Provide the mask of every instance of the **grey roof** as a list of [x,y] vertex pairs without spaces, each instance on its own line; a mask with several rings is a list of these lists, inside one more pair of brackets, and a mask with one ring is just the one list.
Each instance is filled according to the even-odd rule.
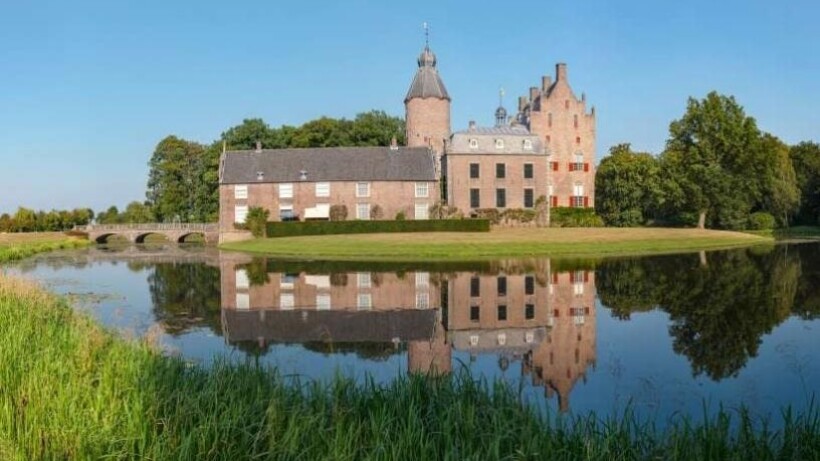
[[396,338],[401,341],[426,340],[432,339],[437,319],[437,311],[432,309],[417,309],[361,312],[353,311],[334,311],[298,310],[289,311],[271,310],[246,310],[222,309],[223,328],[226,338],[230,341],[253,341],[263,338],[268,341],[281,342],[300,342],[322,341],[345,342],[389,342]]
[[[471,125],[469,129],[453,133],[446,147],[447,154],[490,154],[545,155],[543,143],[539,137],[522,126],[479,127]],[[496,140],[503,141],[501,148],[497,147]],[[530,148],[525,148],[526,140]]]
[[503,135],[526,136],[538,137],[532,133],[525,127],[516,125],[517,126],[504,126],[482,127],[476,126],[468,129],[455,132],[455,134],[466,134],[489,135]]
[[[394,151],[389,147],[334,147],[330,148],[319,148],[231,151],[225,152],[220,180],[221,184],[237,184],[283,182],[301,182],[301,172],[306,171],[307,181],[313,182],[326,181],[435,181],[435,170],[433,157],[428,148],[424,147],[407,148],[403,146]],[[263,179],[258,179],[258,172],[262,172]]]
[[434,98],[450,100],[448,93],[436,69],[436,58],[434,53],[426,46],[418,60],[419,68],[412,82],[405,99],[405,102],[413,98]]

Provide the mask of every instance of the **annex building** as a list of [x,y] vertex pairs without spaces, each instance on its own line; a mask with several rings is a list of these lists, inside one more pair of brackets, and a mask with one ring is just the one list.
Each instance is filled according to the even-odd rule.
[[429,207],[440,201],[456,207],[468,217],[481,209],[532,208],[539,197],[546,197],[551,207],[594,207],[595,149],[595,109],[587,110],[585,94],[578,98],[570,87],[566,64],[557,64],[554,78],[543,75],[540,86],[530,87],[527,96],[519,97],[516,115],[510,116],[501,104],[496,110],[494,127],[479,127],[472,121],[466,129],[453,132],[451,126],[451,98],[438,71],[436,56],[427,44],[417,60],[418,68],[405,98],[406,146],[288,149],[262,149],[224,152],[220,161],[220,241],[231,240],[235,223],[243,223],[250,207],[259,206],[267,209],[271,220],[306,219],[329,219],[332,205],[344,205],[348,212],[346,219],[392,219],[400,213],[407,219],[427,219]]

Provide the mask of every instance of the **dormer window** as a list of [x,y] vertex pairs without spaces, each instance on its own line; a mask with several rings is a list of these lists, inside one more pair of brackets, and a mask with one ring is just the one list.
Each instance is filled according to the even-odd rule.
[[469,140],[469,147],[472,149],[474,149],[478,148],[478,143],[477,139],[473,139],[475,138]]
[[531,140],[527,139],[526,138],[523,142],[523,149],[526,150],[532,150],[533,147],[532,142]]
[[504,147],[504,140],[502,139],[496,139],[495,141],[495,145],[496,149],[503,149]]

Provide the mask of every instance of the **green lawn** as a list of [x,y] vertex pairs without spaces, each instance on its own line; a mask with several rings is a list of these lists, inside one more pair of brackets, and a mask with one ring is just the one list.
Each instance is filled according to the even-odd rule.
[[258,239],[221,245],[223,249],[264,254],[274,257],[293,259],[427,261],[483,260],[508,257],[557,256],[585,256],[669,253],[772,243],[773,238],[736,232],[690,229],[644,228],[497,228],[488,233],[417,233],[395,234],[359,234]]
[[77,248],[86,246],[90,243],[86,240],[69,236],[59,232],[46,232],[42,233],[6,233],[0,234],[0,262],[16,261],[30,256],[39,253],[69,248]]

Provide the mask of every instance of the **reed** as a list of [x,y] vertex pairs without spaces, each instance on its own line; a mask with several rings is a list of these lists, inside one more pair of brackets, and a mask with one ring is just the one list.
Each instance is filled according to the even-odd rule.
[[746,413],[721,412],[700,425],[684,419],[660,429],[628,412],[616,418],[581,417],[563,418],[539,413],[508,385],[472,379],[466,372],[438,378],[409,376],[382,385],[369,378],[360,383],[341,376],[323,383],[283,376],[273,369],[220,361],[208,368],[163,355],[145,341],[121,339],[31,282],[0,274],[0,460],[45,460],[140,459],[163,460],[321,459],[346,460],[375,459],[449,459],[453,460],[522,459],[586,460],[685,459],[757,460],[762,459],[820,459],[820,414],[812,407],[798,414],[785,409],[777,431]]
[[0,239],[0,263],[17,261],[31,256],[35,254],[63,249],[69,249],[80,248],[89,245],[88,241],[70,237],[63,237],[52,240],[38,241],[37,240],[27,241],[23,240],[10,242],[5,242]]

